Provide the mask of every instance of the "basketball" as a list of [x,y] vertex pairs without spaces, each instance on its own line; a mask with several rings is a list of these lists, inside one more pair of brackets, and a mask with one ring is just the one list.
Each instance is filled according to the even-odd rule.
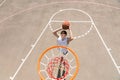
[[69,29],[70,23],[69,21],[64,21],[62,24],[62,29]]

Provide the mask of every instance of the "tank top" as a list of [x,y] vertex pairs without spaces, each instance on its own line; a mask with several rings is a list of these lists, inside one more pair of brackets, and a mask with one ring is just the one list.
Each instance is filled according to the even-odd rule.
[[[68,41],[67,43],[68,39],[66,36],[63,40],[60,35],[59,38],[57,40],[58,45],[63,46],[68,46]],[[66,53],[68,50],[64,48],[59,48],[59,51],[63,53]]]

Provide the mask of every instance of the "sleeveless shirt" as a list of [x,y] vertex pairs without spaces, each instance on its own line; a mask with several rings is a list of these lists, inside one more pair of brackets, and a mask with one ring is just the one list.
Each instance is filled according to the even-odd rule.
[[[63,40],[60,35],[59,38],[57,40],[58,45],[63,46],[68,46],[68,41],[67,43],[68,39],[66,36]],[[60,52],[65,53],[68,51],[67,49],[63,48],[59,48]]]

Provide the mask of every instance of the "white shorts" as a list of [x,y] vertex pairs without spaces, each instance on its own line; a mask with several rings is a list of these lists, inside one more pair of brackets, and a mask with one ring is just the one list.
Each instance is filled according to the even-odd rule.
[[59,51],[65,55],[68,53],[68,50],[64,48],[59,48]]

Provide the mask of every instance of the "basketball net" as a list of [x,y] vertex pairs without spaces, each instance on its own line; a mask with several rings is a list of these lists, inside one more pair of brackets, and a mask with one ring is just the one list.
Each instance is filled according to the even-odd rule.
[[[54,46],[50,47],[43,51],[40,56],[38,60],[38,66],[37,64],[38,71],[39,77],[40,75],[40,80],[65,80],[63,79],[70,80],[74,80],[79,70],[80,63],[79,62],[77,54],[71,49],[67,47],[63,46]],[[67,55],[63,55],[62,53],[58,51],[58,48],[66,48],[68,51]]]

